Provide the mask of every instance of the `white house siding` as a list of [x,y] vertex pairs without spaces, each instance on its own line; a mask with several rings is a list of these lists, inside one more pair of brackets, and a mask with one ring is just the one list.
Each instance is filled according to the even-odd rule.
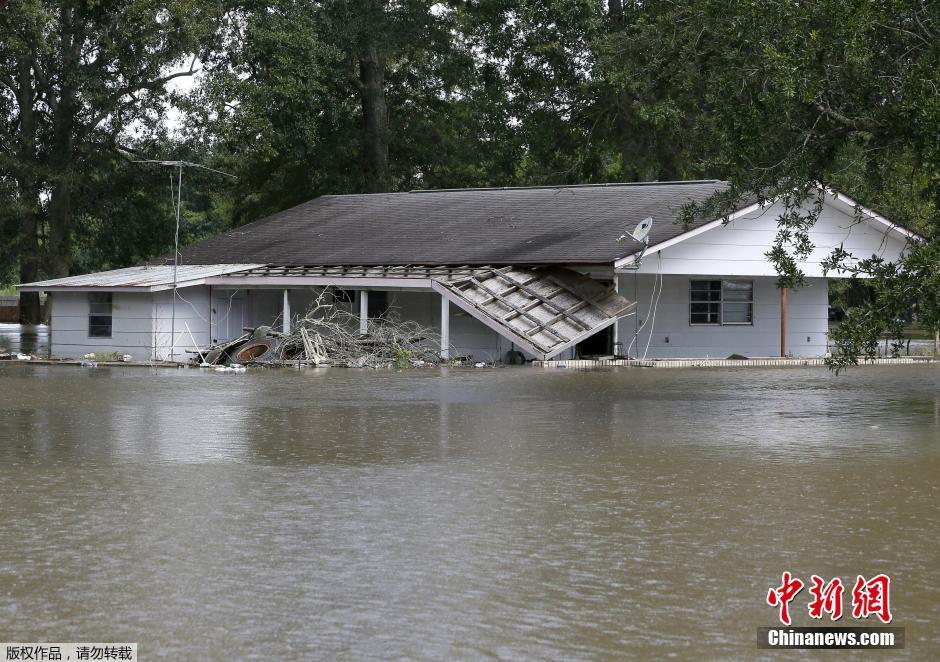
[[[637,274],[634,287],[634,275],[620,275],[620,293],[629,299],[638,299],[638,315],[621,319],[619,323],[619,338],[625,353],[634,337],[636,325],[644,327],[630,351],[630,356],[653,358],[724,358],[735,353],[747,356],[780,356],[780,294],[772,277],[712,276],[663,275],[662,293],[657,306],[651,306],[652,290],[655,275]],[[753,325],[690,325],[690,281],[702,279],[716,280],[728,277],[753,281]],[[822,356],[827,352],[828,308],[828,291],[826,279],[811,278],[806,287],[788,292],[787,343],[788,352],[800,357]],[[655,317],[650,311],[655,307]]]
[[210,313],[211,343],[217,343],[241,335],[243,327],[246,326],[245,315],[245,290],[231,290],[212,287],[211,292],[211,306]]
[[210,298],[208,285],[179,289],[176,305],[174,323],[173,294],[171,290],[153,293],[152,324],[154,339],[154,357],[158,360],[166,360],[171,358],[171,349],[173,337],[171,330],[175,328],[175,360],[187,360],[190,355],[184,350],[193,348],[193,337],[197,345],[204,346],[210,342]]
[[[765,255],[773,244],[778,230],[777,220],[783,211],[783,206],[778,203],[763,210],[759,210],[681,241],[662,250],[660,254],[649,254],[643,260],[639,273],[690,274],[713,274],[763,276],[777,276],[774,268]],[[823,277],[821,262],[831,253],[832,249],[841,245],[858,259],[878,255],[892,261],[897,259],[906,245],[906,237],[877,222],[856,223],[854,218],[827,203],[809,234],[815,249],[801,267],[808,277]]]
[[127,293],[117,292],[113,294],[112,319],[112,334],[110,338],[89,338],[89,305],[87,292],[56,292],[49,295],[52,302],[51,323],[51,355],[60,358],[82,358],[86,353],[98,352],[102,353],[117,352],[130,355],[136,360],[147,360],[151,358],[154,335],[153,320],[153,296],[149,293]]
[[[733,353],[751,356],[777,356],[780,351],[780,294],[775,285],[777,273],[765,255],[773,243],[778,229],[777,220],[784,209],[779,203],[705,231],[645,256],[638,271],[635,290],[633,271],[619,275],[620,294],[638,301],[638,314],[619,321],[619,337],[625,351],[633,339],[635,327],[648,318],[653,284],[656,273],[663,274],[663,289],[654,321],[644,328],[630,354],[643,356],[649,340],[648,358],[682,358],[725,357]],[[807,286],[788,293],[787,351],[796,356],[822,356],[827,352],[828,312],[828,287],[820,263],[839,245],[859,259],[876,255],[895,261],[905,249],[907,240],[902,234],[876,222],[856,223],[854,217],[826,203],[810,233],[815,249],[800,267],[808,277]],[[754,281],[753,325],[691,326],[689,318],[690,282],[694,280],[742,279]],[[828,277],[840,276],[829,272]]]

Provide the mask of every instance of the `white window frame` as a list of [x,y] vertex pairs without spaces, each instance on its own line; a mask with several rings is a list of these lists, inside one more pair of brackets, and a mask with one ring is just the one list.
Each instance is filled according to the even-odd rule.
[[[700,278],[689,280],[689,326],[754,326],[754,280],[732,279]],[[694,283],[714,283],[720,283],[718,301],[694,301],[692,297]],[[725,322],[724,307],[726,303],[748,303],[750,307],[749,321],[743,322]],[[725,284],[730,282],[745,283],[750,284],[750,301],[725,301]],[[694,322],[692,308],[693,304],[704,304],[717,304],[718,312],[718,322]]]
[[[88,338],[113,338],[113,293],[109,292],[89,292],[87,297],[88,303]],[[93,329],[105,326],[102,322],[94,323],[94,319],[108,318],[107,330],[107,334],[101,333],[93,333]],[[108,312],[103,312],[106,305]]]

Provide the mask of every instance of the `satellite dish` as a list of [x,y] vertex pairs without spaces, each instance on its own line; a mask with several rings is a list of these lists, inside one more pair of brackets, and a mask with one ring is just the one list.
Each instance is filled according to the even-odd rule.
[[653,222],[653,217],[647,217],[637,225],[631,235],[637,242],[645,242],[651,230]]

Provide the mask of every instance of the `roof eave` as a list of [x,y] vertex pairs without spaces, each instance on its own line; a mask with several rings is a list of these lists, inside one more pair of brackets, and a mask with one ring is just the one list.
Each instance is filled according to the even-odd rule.
[[659,243],[614,261],[614,270],[628,270],[629,266],[634,264],[640,256],[655,254],[670,247],[741,217],[772,205],[777,199],[754,203],[732,213],[714,220]]

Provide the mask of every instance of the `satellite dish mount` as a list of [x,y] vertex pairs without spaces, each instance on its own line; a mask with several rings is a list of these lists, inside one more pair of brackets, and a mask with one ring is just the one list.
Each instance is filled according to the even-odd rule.
[[653,217],[647,217],[637,224],[632,232],[625,232],[616,240],[621,243],[628,238],[632,239],[643,244],[643,248],[631,266],[635,269],[639,268],[643,256],[649,245],[649,236],[653,223]]

